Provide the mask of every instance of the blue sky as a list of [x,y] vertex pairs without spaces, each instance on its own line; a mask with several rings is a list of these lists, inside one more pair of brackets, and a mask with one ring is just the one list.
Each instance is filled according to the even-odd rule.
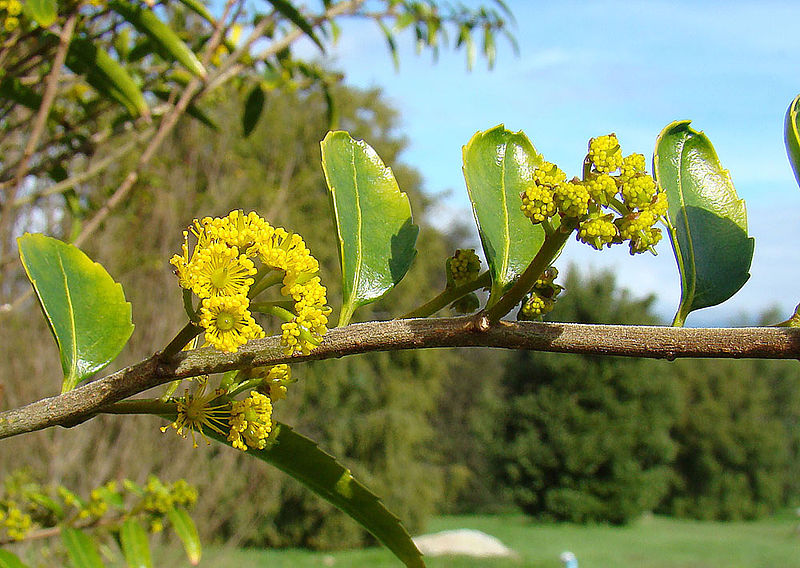
[[[478,61],[472,73],[466,70],[465,53],[443,49],[436,64],[429,53],[416,55],[411,36],[399,37],[401,68],[396,73],[379,29],[365,22],[346,22],[339,44],[329,52],[333,65],[344,71],[350,85],[380,88],[402,115],[401,131],[411,143],[403,159],[423,174],[427,192],[446,195],[433,221],[444,225],[454,218],[472,218],[461,172],[461,148],[475,132],[503,123],[511,130],[524,130],[540,152],[571,175],[577,174],[590,137],[616,131],[625,153],[640,152],[650,157],[658,132],[672,120],[689,119],[710,137],[724,166],[729,169],[738,192],[747,202],[750,233],[757,239],[751,279],[738,295],[721,306],[693,313],[688,325],[719,324],[778,304],[788,315],[800,299],[800,266],[795,237],[800,215],[800,194],[787,160],[783,143],[783,120],[787,105],[800,90],[800,38],[795,25],[800,19],[800,2],[548,2],[508,0],[517,22],[513,30],[521,50],[518,58],[501,39],[495,70],[487,71],[485,61]],[[571,240],[559,261],[560,268],[574,262],[587,269],[614,268],[619,280],[638,293],[657,293],[659,311],[670,318],[679,300],[680,283],[670,245],[663,241],[658,255],[629,256],[624,247],[598,252]]]

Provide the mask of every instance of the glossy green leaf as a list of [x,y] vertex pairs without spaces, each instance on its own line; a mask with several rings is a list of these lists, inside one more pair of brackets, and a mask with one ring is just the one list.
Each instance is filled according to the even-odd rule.
[[[289,475],[347,514],[360,524],[396,555],[408,567],[423,568],[424,564],[421,555],[410,536],[397,517],[389,511],[377,497],[352,476],[351,472],[330,455],[319,448],[315,442],[297,433],[284,424],[275,424],[276,432],[271,438],[272,444],[264,450],[249,449],[247,453],[272,465]],[[208,430],[208,435],[223,443],[230,445],[225,436]]]
[[343,303],[339,320],[339,326],[347,324],[356,308],[378,299],[394,287],[405,275],[416,254],[415,245],[419,229],[412,221],[411,209],[407,195],[400,191],[391,169],[385,165],[375,151],[363,141],[355,141],[346,131],[329,132],[321,144],[323,168],[331,199],[338,239],[343,281]]
[[67,67],[77,74],[85,76],[88,83],[104,96],[111,98],[124,106],[132,116],[149,116],[149,107],[141,91],[135,81],[120,64],[107,53],[91,41],[81,38],[74,38],[67,53],[66,62]]
[[668,216],[670,237],[681,276],[682,293],[681,300],[673,325],[681,326],[691,311],[720,304],[737,292],[748,279],[755,241],[747,235],[746,210],[744,200],[738,198],[728,171],[722,168],[713,146],[705,135],[692,129],[687,121],[678,121],[666,126],[657,139],[653,166],[656,179],[667,195],[669,202]]
[[100,264],[94,262],[76,247],[40,234],[26,234],[17,239],[21,260],[58,344],[64,376],[62,392],[66,392],[104,367],[118,355],[132,333],[131,306],[125,299],[122,287],[116,283]]
[[795,176],[797,183],[800,184],[800,94],[790,104],[785,117],[785,143],[789,160]]
[[70,563],[73,568],[103,568],[103,563],[96,546],[92,539],[84,532],[68,527],[64,527],[61,532],[62,540],[66,549]]
[[133,568],[152,568],[152,563],[149,542],[147,532],[138,520],[134,518],[128,518],[122,525],[119,532],[121,547],[128,567]]
[[0,568],[28,568],[28,566],[21,561],[17,556],[10,552],[5,550],[0,549]]
[[41,26],[46,28],[55,23],[57,15],[57,0],[24,0],[25,12]]
[[309,21],[300,13],[293,3],[286,0],[268,0],[270,4],[274,7],[276,11],[288,19],[293,23],[311,39],[324,52],[325,50],[324,46],[314,31],[313,27]]
[[137,5],[121,0],[112,0],[108,2],[110,8],[119,14],[139,31],[147,36],[161,48],[161,52],[168,53],[172,58],[194,74],[203,78],[206,74],[206,70],[195,54],[180,38],[173,29],[158,18],[151,8]]
[[183,543],[185,551],[190,562],[193,566],[199,564],[202,554],[202,549],[200,540],[196,526],[190,515],[182,508],[177,507],[168,510],[167,514],[174,530]]
[[244,137],[248,137],[255,128],[262,113],[265,102],[265,95],[260,83],[253,86],[246,100],[242,116],[242,124]]
[[501,124],[489,130],[476,133],[463,149],[463,171],[484,251],[492,277],[491,294],[487,305],[491,306],[508,290],[532,261],[544,241],[544,231],[540,225],[533,225],[521,210],[521,194],[532,181],[535,169],[542,163],[543,159],[523,132],[510,132]]

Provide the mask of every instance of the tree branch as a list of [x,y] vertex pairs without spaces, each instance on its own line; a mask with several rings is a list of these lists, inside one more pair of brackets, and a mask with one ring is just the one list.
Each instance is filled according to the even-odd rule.
[[135,365],[61,395],[41,400],[20,408],[0,413],[0,439],[57,425],[73,426],[90,418],[103,407],[172,380],[251,367],[334,358],[367,352],[440,347],[487,347],[569,353],[654,358],[671,360],[684,357],[800,359],[800,328],[680,328],[649,326],[600,325],[501,321],[490,326],[487,317],[480,315],[467,317],[399,320],[355,324],[330,330],[320,345],[308,355],[285,356],[278,336],[252,341],[235,353],[223,353],[207,348],[181,352],[169,357],[154,356]]

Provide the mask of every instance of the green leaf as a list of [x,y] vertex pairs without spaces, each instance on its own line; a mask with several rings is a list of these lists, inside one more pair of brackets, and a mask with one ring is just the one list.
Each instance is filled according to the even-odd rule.
[[[352,476],[350,471],[321,449],[311,440],[297,433],[284,424],[274,424],[276,431],[271,437],[269,446],[264,450],[249,449],[247,453],[272,465],[289,475],[347,514],[360,524],[396,555],[408,567],[423,568],[424,564],[421,555],[410,536],[397,517],[388,510],[378,498]],[[230,445],[225,436],[208,430],[208,435],[223,443]]]
[[191,564],[195,565],[199,564],[201,558],[202,552],[200,540],[197,529],[194,522],[188,513],[183,508],[177,507],[168,510],[167,514],[174,530],[182,542],[188,558]]
[[150,38],[165,52],[197,76],[205,77],[206,71],[204,67],[193,51],[188,47],[172,29],[158,18],[152,9],[132,4],[122,0],[111,0],[108,4],[110,8],[119,14],[139,31]]
[[92,261],[76,247],[43,235],[28,233],[17,239],[21,260],[59,347],[64,380],[61,392],[66,392],[104,367],[115,358],[124,346],[132,333],[131,306],[125,299],[122,287],[114,281],[101,265]]
[[77,74],[84,75],[88,83],[101,94],[116,101],[124,106],[132,116],[149,116],[149,107],[141,91],[136,83],[123,67],[107,53],[92,42],[82,38],[74,38],[67,53],[66,62],[67,67]]
[[56,21],[57,13],[57,4],[56,0],[24,0],[25,12],[42,27],[46,28],[50,26]]
[[489,130],[476,133],[463,149],[463,170],[482,244],[492,277],[492,287],[487,307],[493,305],[514,283],[532,261],[544,241],[544,229],[539,225],[533,225],[522,212],[520,195],[531,182],[534,170],[542,163],[543,159],[523,132],[510,132],[501,124]]
[[211,14],[203,3],[197,0],[178,0],[188,8],[203,18],[208,22],[212,24],[216,24],[216,23]]
[[265,94],[260,84],[256,84],[250,92],[246,100],[242,116],[242,124],[244,137],[248,137],[255,128],[262,113],[265,102]]
[[355,141],[346,131],[328,132],[321,144],[323,168],[330,195],[338,237],[343,283],[343,304],[339,320],[339,327],[347,324],[356,308],[378,299],[394,287],[406,274],[416,253],[415,245],[419,229],[412,221],[411,209],[407,195],[400,191],[391,169],[385,165],[375,151],[363,141]]
[[103,568],[103,563],[96,547],[92,539],[82,531],[67,527],[64,527],[61,532],[62,540],[65,546],[71,564],[73,568]]
[[310,23],[297,9],[292,2],[285,0],[268,0],[273,6],[275,10],[291,21],[302,31],[311,38],[324,53],[325,50],[324,46],[315,33],[313,27]]
[[21,561],[17,556],[10,552],[5,550],[0,549],[0,568],[28,568],[28,566]]
[[790,104],[785,117],[785,143],[789,160],[795,176],[796,181],[800,184],[800,94]]
[[653,162],[654,174],[658,183],[666,192],[669,203],[668,215],[670,237],[681,276],[682,293],[681,300],[673,325],[682,326],[690,311],[723,303],[740,289],[748,279],[755,241],[747,235],[746,210],[744,200],[738,198],[728,171],[722,168],[713,146],[705,135],[690,128],[690,121],[676,121],[664,128],[657,139]]
[[120,528],[120,536],[121,546],[127,565],[131,568],[152,568],[152,563],[149,542],[147,532],[138,520],[133,518],[127,518]]

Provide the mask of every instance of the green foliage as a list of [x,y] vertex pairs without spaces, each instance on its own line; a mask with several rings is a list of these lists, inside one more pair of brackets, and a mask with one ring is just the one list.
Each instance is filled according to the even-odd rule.
[[394,287],[406,274],[416,253],[415,244],[420,227],[413,224],[408,196],[400,190],[390,168],[385,165],[375,151],[363,141],[356,141],[346,132],[329,132],[321,143],[323,168],[330,195],[332,208],[338,237],[342,276],[343,301],[339,319],[339,327],[347,324],[356,308],[378,299]]
[[[657,506],[667,489],[669,477],[668,465],[677,450],[669,434],[677,407],[674,389],[660,367],[649,361],[522,352],[509,356],[503,383],[505,402],[494,417],[498,425],[494,448],[496,471],[500,483],[526,513],[540,518],[584,522],[624,523]],[[553,319],[583,323],[650,323],[654,320],[650,306],[653,299],[635,300],[616,289],[614,278],[606,273],[583,282],[573,270],[566,279],[564,297],[560,298],[552,315]]]
[[[672,431],[678,450],[673,467],[672,487],[660,510],[675,515],[702,519],[733,520],[758,518],[775,511],[783,502],[787,482],[795,478],[794,472],[787,466],[791,444],[789,436],[796,439],[797,434],[788,430],[781,420],[788,413],[780,412],[771,390],[777,386],[775,373],[756,361],[739,362],[694,360],[677,362],[673,372],[681,390],[681,410]],[[788,397],[782,404],[793,403],[796,417],[798,393],[796,377],[782,377],[788,382],[781,388]]]
[[720,304],[737,292],[747,282],[755,241],[747,235],[746,210],[744,200],[738,198],[728,171],[722,168],[712,145],[705,135],[690,128],[688,120],[669,124],[659,135],[654,156],[654,171],[657,181],[666,192],[669,202],[670,237],[681,274],[682,298],[673,324],[681,326],[691,311]]
[[58,344],[64,378],[61,392],[67,392],[111,362],[126,344],[133,330],[131,319],[131,305],[126,301],[121,286],[115,282],[100,264],[93,262],[77,248],[46,236],[26,234],[18,239],[20,255],[27,274],[36,292],[38,300]]
[[541,227],[532,225],[520,210],[520,194],[531,181],[533,172],[543,159],[523,132],[512,133],[500,125],[487,131],[476,133],[463,149],[463,170],[482,244],[492,275],[492,286],[489,304],[496,302],[511,286],[530,263],[544,242],[544,231]]
[[784,137],[789,161],[795,176],[796,181],[800,184],[800,112],[800,94],[789,104],[785,118]]

